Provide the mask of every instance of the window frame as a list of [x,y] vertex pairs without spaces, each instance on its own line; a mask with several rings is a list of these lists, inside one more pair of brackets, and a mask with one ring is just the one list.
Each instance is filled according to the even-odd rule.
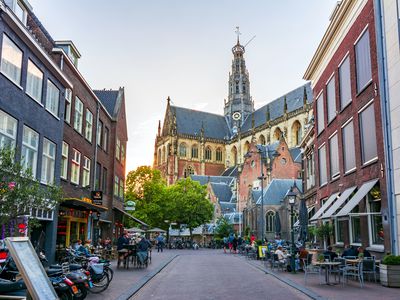
[[86,156],[83,157],[83,162],[82,187],[86,188],[90,187],[91,166],[91,159]]
[[121,141],[117,136],[116,143],[116,152],[115,156],[118,161],[120,161],[120,151],[121,145]]
[[[329,155],[330,175],[330,179],[332,180],[336,180],[339,176],[340,178],[340,171],[339,152],[339,143],[338,132],[336,131],[328,138],[329,146]],[[332,145],[332,141],[335,137],[336,139],[336,146],[334,150],[336,150],[337,172],[333,172],[332,168],[333,164],[333,156],[332,149],[333,149]]]
[[72,100],[72,91],[70,88],[66,88],[65,93],[65,99],[64,116],[64,121],[68,123],[69,124],[71,124],[71,118]]
[[[14,118],[10,115],[4,111],[0,109],[0,119],[1,121],[3,117],[4,125],[4,130],[1,129],[1,123],[0,126],[0,149],[6,146],[6,142],[10,141],[10,148],[15,149],[16,145],[17,134],[18,128],[18,120]],[[8,131],[9,127],[9,125],[12,125],[13,131],[11,135]]]
[[[80,174],[81,156],[82,154],[77,149],[73,148],[72,151],[73,154],[71,160],[71,183],[78,185],[80,184]],[[76,175],[77,177],[77,181],[74,181],[74,171],[75,167],[77,171]]]
[[[358,117],[360,134],[359,134],[361,153],[361,159],[362,165],[367,165],[377,160],[378,160],[378,153],[377,142],[372,144],[376,147],[375,152],[376,152],[375,156],[372,157],[367,159],[365,157],[365,148],[371,149],[369,148],[371,147],[364,147],[364,138],[363,131],[364,133],[363,127],[362,114],[370,108],[372,108],[373,112],[372,115],[374,119],[374,126],[371,126],[370,122],[367,122],[366,131],[367,132],[369,133],[364,136],[371,136],[371,130],[374,130],[375,137],[375,141],[377,137],[376,124],[376,120],[374,103],[374,99],[372,99],[358,111]],[[370,121],[372,120],[367,120]]]
[[[328,182],[327,162],[326,157],[326,145],[324,142],[318,149],[318,155],[319,177],[319,184],[321,187],[326,185]],[[321,157],[325,156],[324,157],[325,161],[325,174],[326,178],[325,182],[321,182],[321,174],[323,174],[321,171]],[[320,150],[321,152],[323,148],[324,150],[324,155],[322,156]]]
[[[58,87],[49,79],[48,78],[47,83],[46,96],[45,109],[57,118],[58,118],[60,105],[60,91]],[[56,99],[51,97],[54,95],[57,95]],[[53,94],[52,92],[52,88],[54,92]]]
[[[62,152],[61,163],[60,174],[60,178],[67,180],[68,176],[68,161],[69,155],[68,157],[69,151],[69,144],[64,141],[62,143]],[[66,148],[66,152],[65,150]]]
[[85,124],[85,139],[91,143],[92,143],[93,135],[93,113],[87,108],[86,107]]
[[[325,118],[324,101],[325,103],[324,97],[324,93],[322,89],[321,91],[316,98],[317,112],[317,136],[321,134],[325,129],[326,127],[325,122]],[[321,114],[322,112],[322,117],[321,119]]]
[[[348,106],[352,103],[352,97],[351,76],[351,72],[350,55],[348,51],[340,63],[338,67],[338,76],[339,92],[339,96],[340,110],[342,111]],[[348,71],[349,76],[348,80],[349,94],[350,98],[344,102],[343,99],[342,88],[344,85],[342,81],[342,79],[346,79],[343,77],[342,69],[343,70],[342,68],[346,62],[348,63],[348,67],[349,73]]]
[[[24,158],[23,154],[25,153],[24,148],[26,148],[34,153],[34,159],[32,165],[32,176],[37,179],[38,161],[38,153],[40,141],[40,137],[39,133],[24,124],[23,129],[22,147],[21,152],[21,164],[23,165],[23,169],[25,170],[30,169],[26,167],[27,163]],[[37,143],[36,148],[30,144],[25,142],[24,139],[25,133],[25,129],[31,132],[35,135],[37,136]]]
[[[41,105],[42,105],[43,87],[44,72],[30,59],[28,59],[27,68],[27,73],[26,82],[25,93],[31,98],[37,102]],[[30,74],[30,67],[34,69],[34,71],[36,71],[41,74],[39,87],[40,87],[38,95],[34,95],[33,91],[30,91],[30,87],[33,86],[29,84],[30,78],[35,78],[35,77],[32,72]]]
[[[55,169],[56,157],[57,147],[55,143],[46,138],[43,138],[42,157],[41,179],[41,183],[46,185],[50,185],[55,183]],[[47,172],[48,164],[50,164],[50,168],[52,168],[52,170],[50,174],[50,178]],[[51,152],[50,147],[53,146],[54,148],[53,155],[51,155]],[[45,151],[46,148],[48,148],[49,152],[47,154]],[[46,143],[49,146],[47,147],[46,147]],[[50,179],[46,179],[49,177]]]
[[102,148],[103,142],[102,137],[103,139],[103,127],[104,125],[102,121],[100,119],[97,125],[96,136],[96,145]]
[[[367,24],[358,37],[354,44],[355,61],[356,79],[356,86],[357,94],[361,93],[372,81],[372,70],[371,49],[371,43],[369,29],[369,25]],[[359,74],[364,74],[366,73],[361,71],[364,71],[359,69],[360,64],[359,63],[357,51],[357,47],[361,41],[368,32],[368,48],[369,67],[368,71],[370,72],[370,78],[364,83],[363,83],[361,87],[360,84],[359,80],[360,78]]]
[[[353,117],[352,117],[344,123],[341,127],[342,137],[342,148],[343,162],[343,166],[344,174],[347,174],[353,172],[356,168],[356,154],[355,147],[354,122]],[[346,166],[347,156],[346,154],[349,149],[350,151],[350,148],[348,144],[347,146],[345,139],[346,139],[346,135],[345,128],[350,125],[351,122],[353,129],[350,135],[352,138],[353,142],[352,147],[353,145],[354,159],[354,166],[351,166],[353,167],[347,169]]]
[[[335,78],[335,74],[333,73],[329,79],[326,84],[326,97],[327,119],[328,124],[330,124],[336,117],[337,108],[336,101],[336,90],[335,86],[336,82]],[[331,111],[333,108],[333,112]]]
[[74,128],[78,133],[82,135],[83,119],[83,113],[84,107],[83,103],[78,96],[75,97],[74,110],[74,124],[73,126]]
[[[2,74],[9,80],[19,88],[22,89],[21,83],[22,79],[22,73],[23,61],[24,53],[20,48],[9,36],[4,33],[3,33],[0,63],[0,73]],[[13,78],[12,74],[8,74],[6,69],[4,69],[3,64],[4,53],[7,53],[4,49],[4,47],[5,41],[10,42],[11,47],[12,46],[13,50],[19,50],[18,54],[20,55],[19,68],[19,74],[18,78]]]

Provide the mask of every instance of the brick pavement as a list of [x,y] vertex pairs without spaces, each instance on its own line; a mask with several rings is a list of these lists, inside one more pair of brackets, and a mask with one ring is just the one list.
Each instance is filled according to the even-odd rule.
[[[379,282],[377,283],[366,281],[362,289],[358,281],[349,279],[347,283],[343,286],[342,284],[334,285],[319,284],[319,274],[310,274],[307,278],[307,284],[305,284],[304,277],[304,273],[300,272],[295,274],[284,271],[271,271],[269,264],[267,264],[267,269],[262,261],[248,261],[248,263],[255,265],[289,284],[310,292],[314,294],[314,297],[318,299],[333,299],[331,300],[340,299],[340,300],[347,299],[353,299],[374,300],[378,299],[391,300],[400,299],[400,289],[383,287]],[[242,260],[246,260],[244,257],[236,256]],[[323,283],[326,278],[322,278]]]
[[178,253],[181,253],[177,250],[165,250],[161,253],[157,253],[153,248],[152,257],[152,261],[147,268],[139,268],[139,269],[131,267],[127,270],[122,268],[116,269],[116,260],[112,262],[112,267],[114,271],[114,277],[108,288],[100,294],[90,294],[89,292],[87,299],[105,299],[109,300],[121,298],[123,299],[126,292],[147,277],[153,273],[172,258]]

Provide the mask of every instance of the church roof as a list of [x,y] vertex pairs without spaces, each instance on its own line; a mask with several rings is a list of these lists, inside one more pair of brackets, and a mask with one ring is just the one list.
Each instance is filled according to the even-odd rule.
[[237,177],[238,173],[238,169],[237,166],[232,166],[234,167],[231,167],[225,170],[225,171],[220,175],[224,177],[228,176],[232,176]]
[[177,130],[178,134],[182,134],[195,135],[200,136],[202,128],[204,129],[204,136],[210,138],[223,140],[224,139],[228,139],[230,135],[228,125],[226,121],[224,116],[206,112],[199,111],[181,107],[171,106],[171,110],[176,116]]
[[211,183],[211,186],[214,193],[220,202],[231,202],[232,198],[232,191],[230,186],[224,183]]
[[208,183],[208,182],[215,183],[224,183],[230,185],[234,179],[234,177],[226,176],[217,176],[199,175],[192,175],[190,176],[192,180],[197,181],[202,185],[204,185]]
[[297,163],[301,163],[302,161],[301,148],[299,147],[294,147],[296,148],[289,149],[291,155],[294,162]]
[[[298,179],[294,180],[295,179],[273,179],[270,183],[264,190],[263,201],[264,205],[280,205],[290,188],[296,185],[300,192],[302,192],[302,181]],[[257,200],[256,204],[261,204],[261,192]]]
[[[254,123],[255,127],[260,126],[266,122],[267,107],[269,106],[270,116],[270,120],[276,119],[284,115],[284,100],[286,96],[287,110],[288,113],[296,110],[302,107],[303,105],[304,87],[306,90],[307,98],[307,102],[311,103],[313,98],[311,86],[309,82],[299,87],[280,97],[258,109],[254,113]],[[241,128],[241,132],[246,132],[252,129],[252,115],[249,115]]]
[[221,210],[223,214],[231,213],[236,211],[236,205],[235,203],[225,202],[220,202],[220,204]]
[[119,92],[118,90],[95,90],[93,91],[105,107],[108,112],[111,116],[114,116],[114,112]]

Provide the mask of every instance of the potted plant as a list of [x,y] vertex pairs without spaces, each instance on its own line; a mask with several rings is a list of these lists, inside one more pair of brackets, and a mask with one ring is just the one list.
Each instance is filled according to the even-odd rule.
[[318,254],[317,259],[318,262],[323,262],[325,257],[324,256],[323,254]]
[[383,286],[392,287],[400,287],[400,255],[396,256],[397,255],[386,255],[380,265],[380,279],[381,283]]

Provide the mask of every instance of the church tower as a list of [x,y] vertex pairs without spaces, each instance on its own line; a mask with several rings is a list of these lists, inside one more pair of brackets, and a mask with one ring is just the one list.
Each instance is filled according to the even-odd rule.
[[254,104],[250,95],[250,88],[249,75],[245,63],[244,55],[245,51],[245,47],[240,44],[239,36],[240,34],[238,26],[236,32],[238,36],[236,45],[231,49],[234,57],[232,63],[231,71],[229,74],[229,84],[228,101],[224,103],[224,114],[233,135],[235,135],[248,116],[254,111]]

